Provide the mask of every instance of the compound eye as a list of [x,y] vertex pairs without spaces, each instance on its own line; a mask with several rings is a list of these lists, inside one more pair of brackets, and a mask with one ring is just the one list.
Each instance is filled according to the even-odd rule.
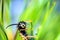
[[19,26],[21,26],[21,23],[19,23]]
[[18,24],[21,25],[21,23]]
[[22,25],[25,26],[25,24]]
[[26,25],[22,23],[21,26],[25,26]]
[[20,23],[19,26],[21,26],[21,27],[26,25],[24,23]]

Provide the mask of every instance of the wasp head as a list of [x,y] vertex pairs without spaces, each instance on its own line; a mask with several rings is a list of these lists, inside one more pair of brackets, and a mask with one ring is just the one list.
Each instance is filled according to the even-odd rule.
[[19,22],[17,27],[19,28],[17,29],[25,29],[26,27],[26,22],[22,21]]

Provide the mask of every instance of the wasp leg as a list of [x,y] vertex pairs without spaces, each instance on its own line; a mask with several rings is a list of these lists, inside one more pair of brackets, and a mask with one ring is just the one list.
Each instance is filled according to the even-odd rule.
[[21,37],[25,40],[28,40],[26,36],[25,36],[21,33],[20,32]]

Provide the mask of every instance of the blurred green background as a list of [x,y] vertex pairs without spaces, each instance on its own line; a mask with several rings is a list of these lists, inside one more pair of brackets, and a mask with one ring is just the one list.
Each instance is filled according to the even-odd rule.
[[[11,27],[7,29],[6,28],[9,24],[16,23],[17,23],[22,20],[25,20],[23,21],[28,20],[32,20],[33,27],[32,25],[32,27],[28,25],[27,29],[28,28],[27,34],[28,33],[30,35],[36,36],[36,38],[32,40],[60,40],[60,0],[2,0],[4,1],[0,0],[0,40],[14,40],[12,39],[17,40],[22,40],[21,36],[20,36],[18,31],[16,32],[16,25],[15,27]],[[16,38],[14,38],[14,35],[16,34]],[[2,2],[3,4],[3,11],[2,8]]]

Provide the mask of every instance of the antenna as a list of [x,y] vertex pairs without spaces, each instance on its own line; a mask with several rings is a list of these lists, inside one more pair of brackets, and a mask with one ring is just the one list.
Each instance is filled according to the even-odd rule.
[[6,28],[6,29],[11,26],[15,25],[19,25],[17,24],[11,24],[10,26],[9,24]]

